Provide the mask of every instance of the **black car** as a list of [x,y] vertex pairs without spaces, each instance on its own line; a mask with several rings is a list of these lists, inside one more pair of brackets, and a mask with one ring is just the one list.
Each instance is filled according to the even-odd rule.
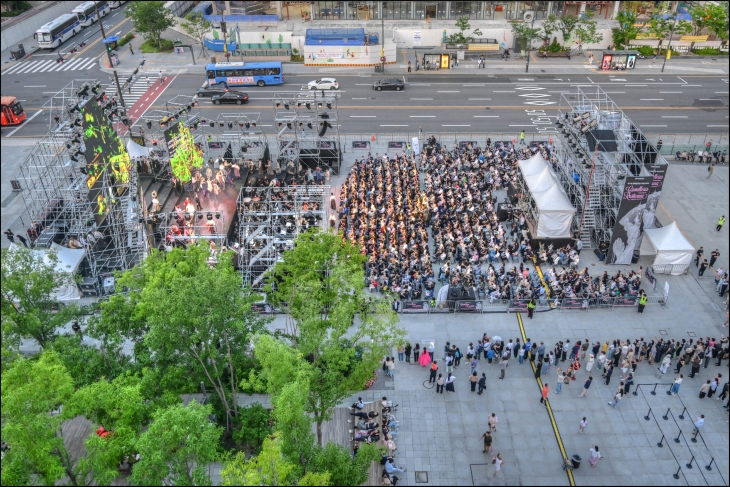
[[382,79],[374,82],[372,86],[374,90],[379,90],[377,91],[386,90],[392,90],[399,91],[404,89],[405,85],[404,81],[402,79],[391,78],[387,79]]
[[227,84],[223,82],[219,83],[211,83],[207,82],[195,92],[198,97],[212,97],[213,95],[222,94],[229,91]]
[[243,104],[248,102],[248,94],[234,91],[230,91],[225,93],[212,96],[211,99],[212,103],[217,105],[223,103],[235,103],[239,105]]

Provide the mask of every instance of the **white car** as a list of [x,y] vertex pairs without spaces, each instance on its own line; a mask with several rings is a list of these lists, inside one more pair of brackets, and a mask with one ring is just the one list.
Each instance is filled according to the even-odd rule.
[[323,78],[318,80],[312,81],[308,83],[308,90],[333,90],[338,89],[338,81],[334,78]]

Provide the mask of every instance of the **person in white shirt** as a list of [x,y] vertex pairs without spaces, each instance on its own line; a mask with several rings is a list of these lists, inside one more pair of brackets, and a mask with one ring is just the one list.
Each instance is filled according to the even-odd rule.
[[704,423],[705,418],[704,415],[701,415],[695,420],[694,425],[696,429],[695,431],[697,432]]

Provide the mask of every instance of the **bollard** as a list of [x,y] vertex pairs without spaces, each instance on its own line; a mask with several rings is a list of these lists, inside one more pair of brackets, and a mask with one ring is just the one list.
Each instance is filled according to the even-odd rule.
[[681,438],[683,434],[681,430],[680,428],[680,430],[677,437],[674,440],[675,443],[680,443],[680,436]]
[[692,469],[692,462],[693,462],[695,458],[694,455],[693,455],[689,463],[686,464],[686,466],[688,469]]
[[683,420],[684,418],[684,413],[686,412],[686,408],[685,406],[682,412],[678,417],[679,417],[679,419]]
[[663,447],[663,442],[665,438],[665,437],[663,434],[662,437],[659,443],[657,443],[657,446],[661,448]]
[[640,385],[638,385],[632,394],[635,396],[639,395],[638,394],[639,388],[640,390]]
[[648,421],[650,420],[651,408],[650,408],[648,412],[644,417],[645,420]]
[[670,411],[670,409],[669,407],[665,415],[662,416],[664,420],[668,420],[668,416]]
[[655,392],[658,385],[659,384],[655,384],[655,386],[653,390],[651,391],[651,395],[656,395],[656,392]]
[[711,466],[714,461],[714,456],[713,458],[712,456],[711,461],[708,465],[705,466],[706,470],[710,471],[712,470],[712,466]]
[[691,440],[693,443],[697,443],[697,437],[699,433],[699,430],[697,429],[696,428],[694,436],[691,439]]
[[679,479],[679,472],[681,471],[681,467],[682,466],[678,467],[678,471],[674,474],[673,475],[673,476],[675,479]]

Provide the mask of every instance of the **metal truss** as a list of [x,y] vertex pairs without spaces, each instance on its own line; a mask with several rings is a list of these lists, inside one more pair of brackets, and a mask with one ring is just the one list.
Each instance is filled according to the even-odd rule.
[[328,207],[326,203],[330,190],[329,186],[308,186],[270,187],[243,187],[240,192],[237,204],[238,210],[238,249],[244,285],[249,285],[259,289],[265,276],[281,258],[282,253],[286,250],[293,248],[294,240],[299,234],[315,226],[324,228],[328,219]]
[[184,211],[155,214],[152,222],[158,224],[164,237],[165,245],[171,246],[180,245],[185,245],[196,242],[200,238],[216,243],[220,248],[226,245],[227,231],[224,212],[218,210],[209,210],[205,211],[188,212]]

